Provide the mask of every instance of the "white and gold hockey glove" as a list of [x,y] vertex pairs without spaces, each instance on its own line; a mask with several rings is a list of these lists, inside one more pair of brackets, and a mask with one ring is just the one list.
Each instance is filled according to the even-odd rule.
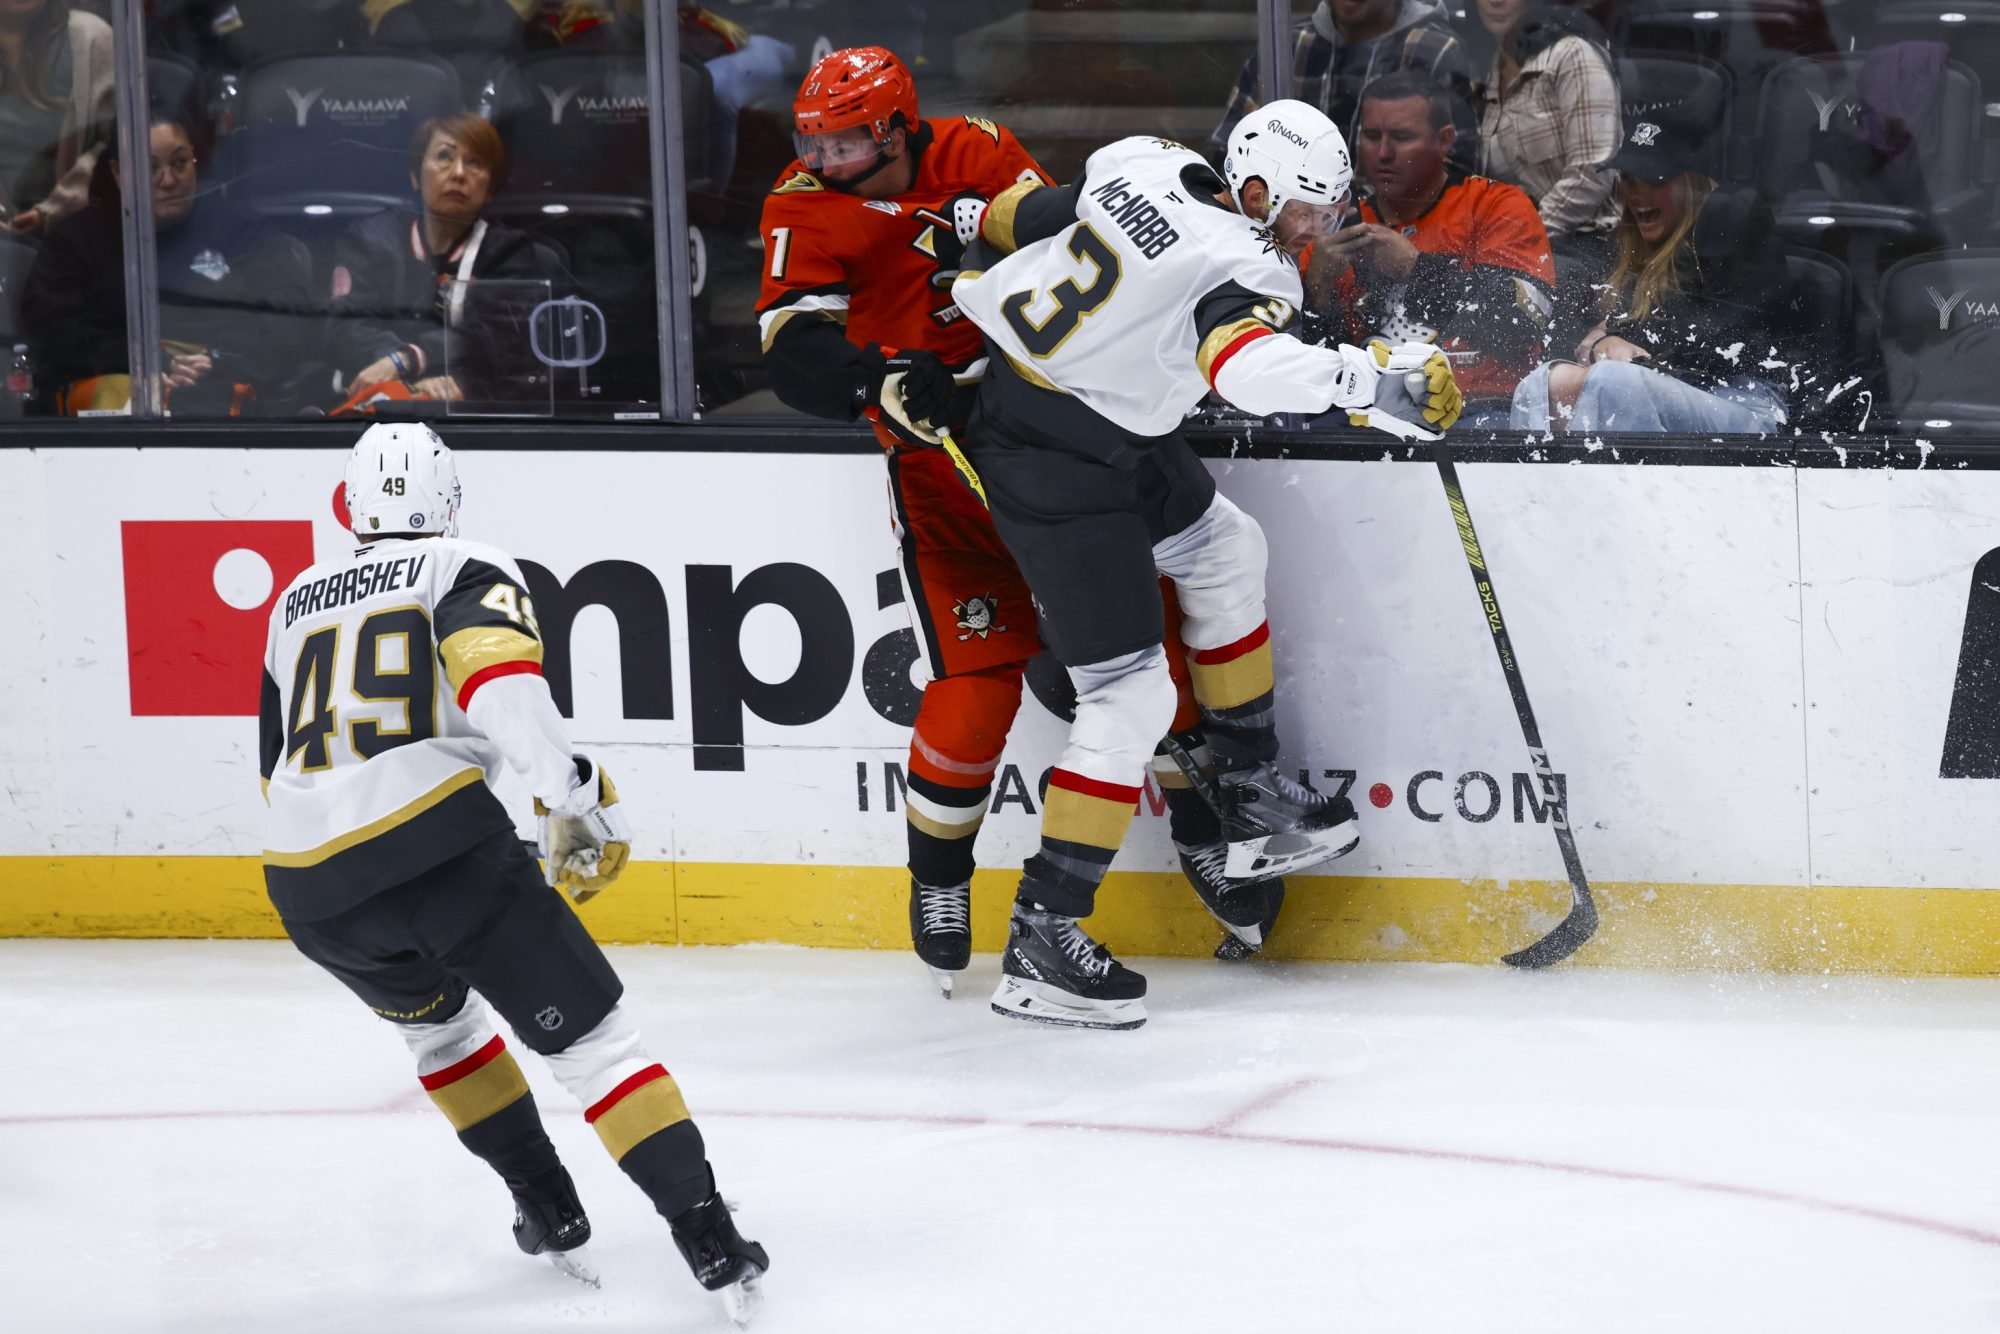
[[565,892],[575,904],[582,905],[616,880],[630,859],[631,828],[609,777],[587,757],[575,756],[581,782],[562,803],[552,809],[537,798],[534,809],[540,818],[539,839],[548,884]]
[[1447,355],[1430,343],[1409,343],[1393,346],[1378,338],[1369,340],[1366,350],[1342,347],[1341,351],[1350,363],[1366,362],[1358,368],[1363,385],[1373,379],[1373,397],[1364,404],[1348,408],[1351,425],[1381,430],[1404,439],[1436,440],[1460,418],[1464,402]]

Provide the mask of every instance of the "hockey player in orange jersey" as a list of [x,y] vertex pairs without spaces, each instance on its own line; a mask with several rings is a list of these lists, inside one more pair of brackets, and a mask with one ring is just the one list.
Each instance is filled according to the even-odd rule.
[[[930,433],[910,424],[932,420],[964,430],[975,393],[982,338],[956,307],[948,288],[961,263],[956,214],[992,206],[1004,213],[1011,187],[1050,179],[1007,129],[977,116],[921,120],[913,78],[891,51],[865,47],[832,52],[808,71],[795,102],[797,156],[765,201],[760,225],[765,262],[758,308],[763,351],[779,398],[793,409],[836,420],[869,419],[884,449],[906,600],[929,677],[914,727],[906,772],[912,942],[947,996],[969,957],[972,848],[1021,696],[1024,666],[1041,648],[1028,590],[985,510]],[[1170,760],[1155,767],[1167,795],[1183,866],[1238,950],[1257,948],[1276,919],[1282,881],[1240,887],[1204,871],[1220,841],[1220,827]],[[1200,715],[1185,692],[1177,726],[1196,726]]]

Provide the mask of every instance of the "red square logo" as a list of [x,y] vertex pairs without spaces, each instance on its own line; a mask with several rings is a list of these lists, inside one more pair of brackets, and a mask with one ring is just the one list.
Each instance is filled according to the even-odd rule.
[[127,521],[121,524],[132,716],[255,716],[259,708],[260,676],[269,612],[279,592],[313,561],[312,523],[305,520],[253,521]]

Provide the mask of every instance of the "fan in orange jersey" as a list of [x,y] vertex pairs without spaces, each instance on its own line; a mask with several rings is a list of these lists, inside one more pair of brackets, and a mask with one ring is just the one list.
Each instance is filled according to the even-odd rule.
[[[1041,649],[1029,592],[986,512],[929,433],[910,424],[934,420],[964,432],[974,396],[981,335],[954,305],[948,287],[960,265],[959,213],[1005,207],[1010,187],[1050,180],[1009,131],[981,117],[920,120],[914,80],[896,56],[881,47],[833,51],[809,70],[795,102],[798,153],[766,199],[760,226],[766,258],[758,307],[763,349],[778,398],[793,409],[845,422],[866,416],[884,447],[906,599],[929,676],[910,743],[907,802],[912,942],[947,996],[969,958],[972,849],[1021,695],[1024,665]],[[1221,841],[1219,825],[1169,761],[1159,766],[1184,864],[1205,902],[1241,944],[1255,949],[1276,918],[1281,882],[1242,887],[1202,878],[1200,852]],[[1190,697],[1176,726],[1199,720]]]

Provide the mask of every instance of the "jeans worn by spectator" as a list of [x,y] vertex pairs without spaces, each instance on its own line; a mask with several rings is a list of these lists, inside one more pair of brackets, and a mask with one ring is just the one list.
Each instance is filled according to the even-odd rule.
[[[1769,434],[1787,422],[1786,401],[1775,386],[1750,377],[1708,391],[1639,364],[1606,360],[1592,366],[1568,420],[1568,432]],[[1548,380],[1554,362],[1539,367],[1519,384],[1513,400],[1512,428],[1548,433],[1551,422]]]

